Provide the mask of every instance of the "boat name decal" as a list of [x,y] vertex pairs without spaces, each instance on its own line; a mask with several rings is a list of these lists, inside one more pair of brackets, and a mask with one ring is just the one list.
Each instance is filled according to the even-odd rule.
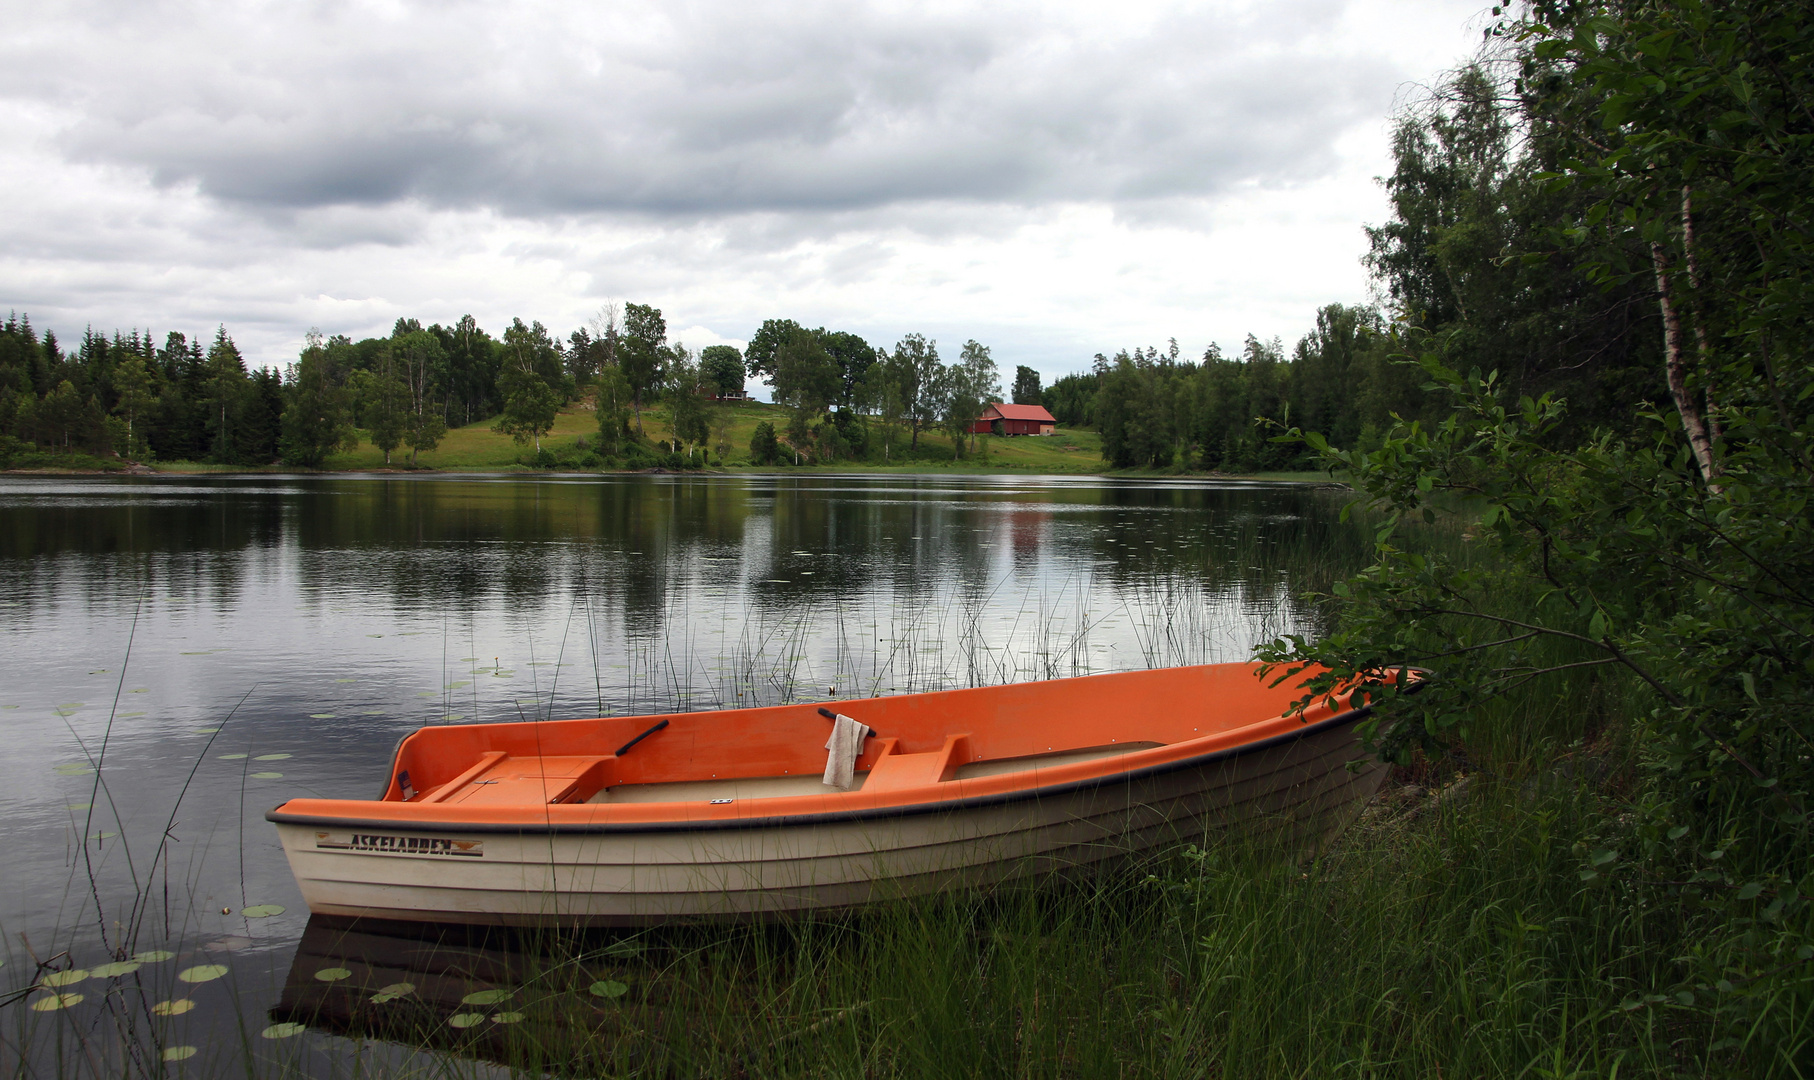
[[459,857],[483,857],[483,841],[428,837],[419,837],[364,833],[343,833],[317,832],[315,846],[320,849]]

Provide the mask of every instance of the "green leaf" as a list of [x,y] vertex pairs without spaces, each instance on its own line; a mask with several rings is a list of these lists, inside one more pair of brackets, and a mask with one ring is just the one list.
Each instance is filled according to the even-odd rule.
[[217,964],[208,964],[191,967],[178,972],[177,977],[180,981],[188,983],[201,983],[216,980],[228,974],[229,970],[228,966]]
[[588,989],[591,995],[608,998],[614,998],[622,996],[627,993],[629,988],[626,984],[612,980],[603,980],[592,983]]

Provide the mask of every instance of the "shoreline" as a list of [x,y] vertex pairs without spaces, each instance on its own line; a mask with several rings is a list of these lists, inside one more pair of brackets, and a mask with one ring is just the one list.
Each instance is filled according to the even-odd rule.
[[1022,477],[1043,476],[1112,479],[1159,479],[1220,480],[1341,485],[1342,481],[1320,471],[1287,471],[1240,473],[1158,470],[1055,471],[1026,467],[940,467],[930,462],[907,465],[873,465],[853,464],[780,467],[739,466],[673,470],[661,466],[639,469],[534,469],[519,465],[436,468],[363,467],[340,469],[306,469],[284,466],[215,466],[202,463],[178,462],[165,469],[132,461],[114,469],[94,469],[41,467],[0,469],[0,476],[418,476],[532,476],[563,477],[626,475],[715,476],[760,475],[936,475]]

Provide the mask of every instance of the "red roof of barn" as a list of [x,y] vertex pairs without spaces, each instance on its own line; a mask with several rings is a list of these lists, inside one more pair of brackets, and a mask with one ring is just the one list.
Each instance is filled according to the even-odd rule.
[[1002,419],[1036,421],[1055,424],[1055,419],[1050,412],[1042,406],[998,403],[992,403],[989,407],[995,411]]

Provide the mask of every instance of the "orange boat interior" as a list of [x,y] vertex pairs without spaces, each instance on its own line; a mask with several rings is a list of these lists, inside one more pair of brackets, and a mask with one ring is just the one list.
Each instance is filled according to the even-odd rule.
[[1065,779],[1203,753],[1299,728],[1340,711],[1341,702],[1319,704],[1301,717],[1283,715],[1300,693],[1296,678],[1276,687],[1245,664],[1200,666],[891,697],[734,710],[579,720],[427,727],[412,734],[400,746],[383,803],[407,803],[435,817],[466,812],[489,817],[512,808],[651,803],[728,803],[754,799],[844,794],[821,783],[831,726],[821,708],[851,716],[875,731],[855,765],[853,790],[871,798],[935,791],[948,782],[989,780],[990,790],[1044,782],[1058,768]]

